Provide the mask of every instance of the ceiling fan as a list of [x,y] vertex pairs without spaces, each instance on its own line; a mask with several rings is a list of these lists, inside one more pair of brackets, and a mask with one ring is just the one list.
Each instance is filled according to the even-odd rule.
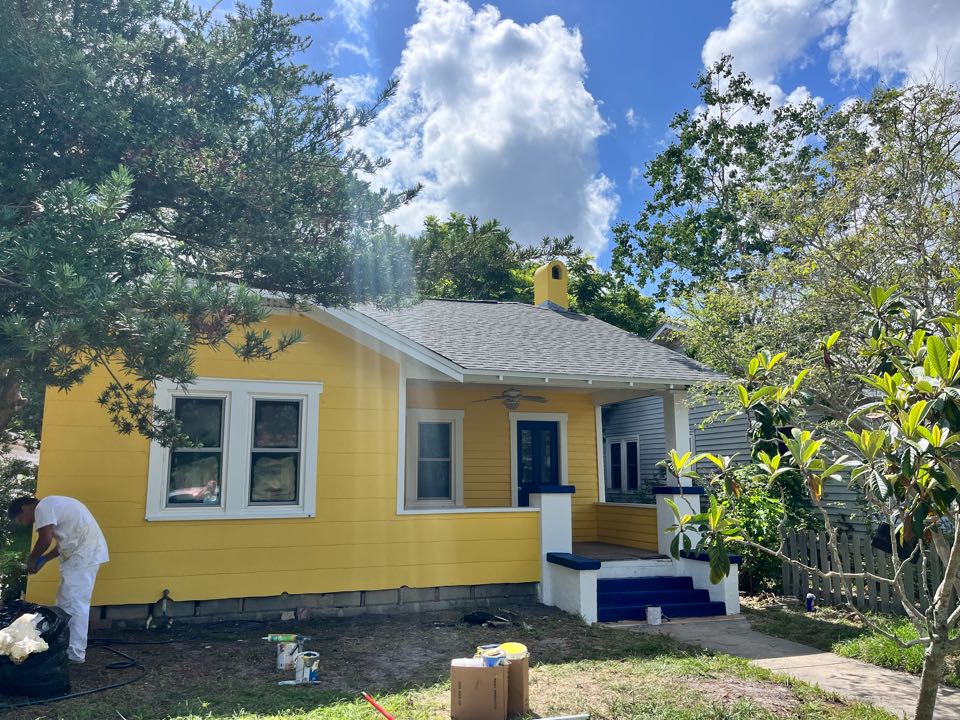
[[521,390],[514,388],[508,388],[499,394],[491,397],[473,401],[476,402],[487,402],[493,400],[501,400],[506,408],[510,410],[517,410],[521,401],[541,403],[546,403],[547,399],[545,397],[533,395],[524,395]]

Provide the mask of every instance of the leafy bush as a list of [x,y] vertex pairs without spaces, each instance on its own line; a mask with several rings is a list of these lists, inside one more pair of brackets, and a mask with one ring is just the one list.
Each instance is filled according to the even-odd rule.
[[[787,527],[803,529],[820,529],[820,520],[804,496],[802,481],[799,475],[784,479],[786,507],[780,497],[765,491],[769,478],[758,465],[750,464],[732,471],[740,489],[740,496],[736,499],[722,493],[723,487],[712,488],[717,495],[725,498],[724,503],[728,517],[732,518],[753,541],[774,550],[780,542],[778,529],[786,514]],[[739,588],[750,594],[765,592],[778,592],[782,590],[782,560],[747,545],[737,549],[744,559],[739,569]],[[722,480],[714,479],[710,482],[716,486]]]
[[17,497],[34,493],[36,486],[36,466],[29,462],[17,459],[3,458],[0,462],[0,601],[6,601],[20,596],[25,588],[26,574],[21,565],[29,548],[32,532],[31,528],[19,527],[6,518],[6,509],[10,502]]

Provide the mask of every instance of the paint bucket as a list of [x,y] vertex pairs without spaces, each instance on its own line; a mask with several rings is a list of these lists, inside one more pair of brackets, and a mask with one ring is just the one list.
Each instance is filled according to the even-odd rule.
[[662,614],[661,607],[657,606],[648,606],[646,609],[646,620],[649,625],[660,625],[662,621]]
[[319,678],[319,653],[311,651],[300,652],[296,659],[295,668],[295,679],[297,683],[311,683],[318,682]]
[[493,649],[485,651],[482,655],[482,659],[485,666],[492,667],[502,664],[506,657],[506,653],[498,647]]
[[298,642],[281,642],[277,644],[277,671],[288,671],[293,668],[298,654]]
[[520,643],[514,642],[507,642],[498,647],[505,652],[507,660],[522,660],[530,655],[526,646]]
[[481,645],[476,648],[476,656],[479,657],[483,656],[484,653],[491,650],[495,650],[500,646],[495,643],[493,644],[487,644]]
[[809,592],[806,596],[806,612],[814,612],[816,596]]

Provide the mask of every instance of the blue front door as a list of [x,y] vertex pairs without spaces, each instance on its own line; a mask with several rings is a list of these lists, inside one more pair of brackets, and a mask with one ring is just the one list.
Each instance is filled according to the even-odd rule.
[[529,494],[536,491],[539,486],[560,484],[559,442],[558,422],[553,421],[517,421],[518,505],[522,507],[529,507]]

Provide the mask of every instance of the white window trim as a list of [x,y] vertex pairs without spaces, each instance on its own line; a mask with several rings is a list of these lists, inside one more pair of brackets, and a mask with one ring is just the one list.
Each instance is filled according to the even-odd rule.
[[[406,428],[405,449],[406,463],[404,503],[404,509],[463,508],[463,430],[464,410],[423,409],[408,409],[406,413]],[[451,450],[452,455],[451,471],[452,499],[420,499],[416,497],[419,453],[419,426],[421,422],[451,423],[452,427]]]
[[[234,379],[198,378],[194,383],[181,387],[170,381],[162,381],[157,384],[154,402],[159,409],[172,410],[174,397],[216,397],[224,399],[223,462],[221,489],[221,502],[220,506],[166,507],[166,498],[170,451],[154,441],[150,445],[145,519],[149,521],[205,520],[314,517],[316,509],[319,414],[319,399],[323,386],[319,382],[251,381]],[[298,503],[287,505],[249,503],[250,466],[253,435],[253,400],[301,400],[301,430]]]
[[559,483],[564,486],[569,484],[568,467],[567,434],[568,414],[562,413],[509,412],[511,460],[511,489],[512,507],[518,507],[518,461],[517,422],[522,421],[534,421],[557,422],[558,426],[559,458],[560,462]]
[[[640,435],[624,435],[609,438],[607,439],[604,454],[606,461],[606,471],[605,484],[607,489],[622,492],[628,492],[627,467],[627,454],[626,444],[629,442],[637,442],[637,451],[638,487],[640,482],[639,472],[640,468]],[[619,488],[615,488],[612,483],[612,471],[613,467],[612,460],[612,445],[620,443],[621,475],[621,483]]]

